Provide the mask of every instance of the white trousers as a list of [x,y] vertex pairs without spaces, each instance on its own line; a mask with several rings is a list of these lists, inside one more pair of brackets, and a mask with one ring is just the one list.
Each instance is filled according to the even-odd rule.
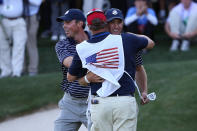
[[195,13],[191,13],[189,17],[188,22],[186,26],[184,25],[181,19],[181,15],[180,17],[177,12],[173,11],[171,11],[169,15],[169,21],[168,21],[170,25],[170,28],[173,33],[183,34],[185,33],[189,33],[195,31],[197,28],[197,21],[196,23],[197,18],[197,14]]
[[[26,24],[23,18],[20,18],[12,20],[4,18],[3,19],[1,23],[0,36],[0,49],[1,71],[1,75],[5,75],[13,73],[11,74],[14,76],[20,76],[22,72],[23,67],[24,57],[25,45],[27,38]],[[12,48],[11,48],[9,40],[6,39],[6,36],[11,40],[13,44]],[[2,30],[3,28],[4,30],[4,31]]]
[[113,97],[104,97],[106,98],[96,97],[92,99],[99,101],[98,102],[98,104],[92,104],[90,108],[92,124],[91,131],[136,131],[137,127],[137,120],[138,108],[135,97],[127,96],[117,96]]
[[27,25],[27,30],[28,28],[27,33],[28,33],[27,46],[27,51],[29,60],[28,65],[29,63],[28,68],[28,72],[31,73],[37,73],[38,71],[39,56],[38,55],[37,38],[37,33],[39,25],[39,22],[37,18],[37,15],[32,15],[34,16],[31,16],[26,19]]

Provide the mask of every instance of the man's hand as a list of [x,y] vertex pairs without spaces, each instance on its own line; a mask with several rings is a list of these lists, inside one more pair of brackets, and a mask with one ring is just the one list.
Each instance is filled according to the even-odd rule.
[[183,38],[190,39],[195,36],[195,33],[191,32],[192,33],[186,33],[182,35]]
[[176,39],[180,39],[181,38],[179,34],[171,32],[169,33],[171,34],[169,34],[171,38]]
[[[86,79],[90,82],[88,83],[97,83],[105,81],[104,80],[104,79],[89,71],[86,75]],[[89,85],[88,84],[85,79],[85,76],[81,78],[80,77],[78,81],[80,85],[85,86]]]
[[147,11],[148,7],[149,6],[145,5],[143,6],[142,7],[142,12],[143,14],[147,14],[148,12]]
[[[89,81],[89,83],[99,83],[104,81],[104,79],[89,71],[86,75],[87,82],[85,79],[85,76],[78,79],[79,84],[83,86],[87,86],[88,85],[87,81]],[[67,77],[68,81],[72,82],[78,78],[75,76],[73,76],[68,73],[67,72]]]
[[141,8],[137,8],[137,13],[136,11],[137,16],[141,16],[143,13],[143,9]]
[[74,56],[70,56],[66,58],[63,60],[63,65],[68,68],[69,68],[72,63],[73,57]]
[[88,72],[86,75],[87,80],[91,83],[99,83],[104,81],[104,79],[91,72]]
[[147,98],[147,93],[143,92],[142,93],[141,104],[143,105],[148,103],[149,101],[148,96]]

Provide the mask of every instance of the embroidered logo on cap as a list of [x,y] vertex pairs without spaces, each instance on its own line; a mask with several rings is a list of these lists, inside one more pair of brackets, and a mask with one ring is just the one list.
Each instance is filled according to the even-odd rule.
[[65,12],[65,15],[69,13],[69,10]]
[[115,10],[113,10],[112,13],[113,15],[117,15],[119,13]]

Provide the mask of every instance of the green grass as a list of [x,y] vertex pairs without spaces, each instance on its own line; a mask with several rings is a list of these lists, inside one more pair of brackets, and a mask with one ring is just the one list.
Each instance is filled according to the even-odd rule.
[[148,64],[145,66],[147,70],[149,78],[149,88],[150,92],[155,91],[157,95],[157,100],[147,105],[138,107],[140,108],[138,127],[138,130],[141,131],[145,130],[150,131],[191,131],[196,130],[197,126],[196,124],[197,118],[197,104],[196,106],[197,100],[197,95],[196,97],[197,89],[196,87],[197,83],[197,74],[196,69],[197,65],[197,61],[186,61],[188,62],[182,61],[184,62],[173,62],[154,64]]
[[[148,75],[148,82],[149,92],[156,92],[157,96],[157,100],[144,106],[139,105],[138,131],[191,131],[196,130],[197,112],[196,114],[197,106],[197,87],[196,89],[197,81],[197,44],[192,43],[190,52],[169,52],[169,48],[171,43],[170,39],[166,37],[164,33],[162,32],[157,34],[155,48],[143,56],[144,61],[144,65]],[[49,105],[57,105],[58,100],[62,97],[63,93],[59,86],[62,79],[62,75],[60,72],[60,66],[57,59],[54,48],[55,43],[50,41],[49,39],[39,39],[39,51],[40,61],[39,70],[40,74],[35,77],[29,77],[26,75],[20,78],[8,78],[0,79],[0,121],[10,117],[16,116],[34,111]]]
[[0,79],[0,121],[13,116],[16,116],[36,110],[48,105],[57,105],[58,100],[62,97],[63,92],[60,88],[59,86],[62,78],[61,79],[62,75],[60,72],[60,65],[57,59],[54,47],[55,43],[56,42],[52,42],[48,39],[39,39],[38,43],[39,49],[39,72],[40,74],[34,77],[29,77],[26,75],[19,78],[8,78]]
[[59,73],[60,69],[60,66],[57,58],[56,55],[54,45],[55,47],[55,42],[52,42],[48,39],[39,39],[38,46],[39,44],[39,59],[40,57],[39,62],[40,66],[39,67],[39,72],[42,73],[56,72],[58,71]]
[[2,120],[10,116],[14,116],[33,111],[36,109],[38,109],[47,105],[55,105],[62,95],[62,90],[61,92],[59,86],[60,80],[61,78],[59,73],[46,73],[48,74],[43,74],[33,77],[29,77],[25,76],[20,78],[11,78],[1,79],[0,81],[1,85],[0,92],[0,120]]

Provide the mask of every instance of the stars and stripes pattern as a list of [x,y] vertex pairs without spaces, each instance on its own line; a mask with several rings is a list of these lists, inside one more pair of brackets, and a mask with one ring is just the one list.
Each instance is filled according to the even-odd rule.
[[94,54],[93,54],[86,58],[86,64],[90,63],[91,64],[97,67],[102,68],[114,69],[118,69],[119,63],[119,58],[118,47],[112,47],[114,48],[104,49],[102,50]]

